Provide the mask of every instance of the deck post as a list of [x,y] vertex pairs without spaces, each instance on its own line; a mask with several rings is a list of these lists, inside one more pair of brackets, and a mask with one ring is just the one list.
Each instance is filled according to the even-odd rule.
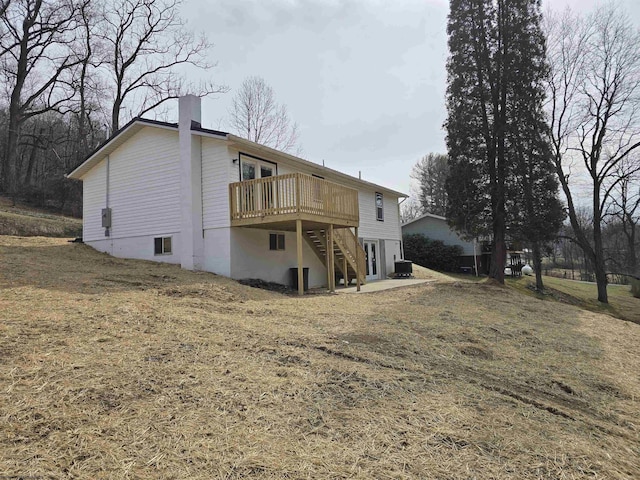
[[296,222],[297,251],[297,259],[298,267],[297,271],[298,277],[298,294],[303,296],[304,292],[303,252],[302,221],[303,220],[297,219]]
[[358,231],[358,227],[355,227],[356,252],[356,290],[359,292],[361,289],[360,274],[361,276],[359,257],[360,253]]
[[328,237],[328,243],[329,247],[328,251],[329,257],[328,261],[330,265],[330,291],[335,293],[335,268],[334,247],[333,228],[333,224],[329,224]]
[[348,264],[347,260],[346,255],[343,255],[343,276],[344,288],[348,287],[349,280],[348,271]]
[[328,226],[325,230],[325,247],[326,251],[325,253],[325,257],[327,272],[327,287],[328,291],[331,291],[332,276],[331,269],[330,256],[331,242],[329,230]]

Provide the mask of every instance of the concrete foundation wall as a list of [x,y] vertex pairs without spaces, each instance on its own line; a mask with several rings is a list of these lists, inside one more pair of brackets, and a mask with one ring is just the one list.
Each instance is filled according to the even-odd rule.
[[[282,284],[289,285],[289,268],[297,267],[296,232],[280,232],[260,229],[242,228],[232,228],[231,233],[231,277],[235,279],[252,278],[257,278]],[[309,287],[316,287],[327,285],[327,277],[326,268],[311,249],[305,240],[303,240],[303,266],[309,268]],[[285,251],[269,251],[269,233],[285,233]]]
[[[119,238],[106,238],[102,240],[95,240],[84,242],[88,245],[99,251],[107,253],[115,257],[122,258],[129,258],[169,263],[176,264],[180,263],[179,249],[180,241],[180,232],[167,232],[161,235],[146,235],[133,237]],[[155,236],[172,237],[172,254],[168,254],[154,255],[154,240]]]

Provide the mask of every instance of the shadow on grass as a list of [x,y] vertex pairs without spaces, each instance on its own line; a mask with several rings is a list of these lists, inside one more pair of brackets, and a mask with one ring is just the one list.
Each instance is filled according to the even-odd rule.
[[625,286],[609,286],[609,305],[597,301],[597,293],[595,284],[590,284],[569,280],[544,277],[545,292],[541,293],[532,288],[536,280],[525,277],[509,278],[505,280],[505,284],[523,294],[547,301],[554,301],[576,306],[583,309],[597,313],[604,313],[619,319],[640,324],[640,300],[633,298],[630,292],[626,290]]

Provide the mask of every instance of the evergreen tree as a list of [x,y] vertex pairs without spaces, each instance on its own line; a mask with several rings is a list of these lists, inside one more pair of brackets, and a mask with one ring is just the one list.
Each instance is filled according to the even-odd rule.
[[[533,103],[528,111],[533,117],[527,127],[517,126],[514,132],[514,150],[516,154],[513,166],[517,169],[511,176],[514,180],[512,188],[508,195],[508,210],[521,213],[511,218],[509,224],[509,236],[532,248],[534,269],[536,277],[536,290],[544,291],[542,276],[542,250],[556,239],[565,218],[563,206],[558,196],[558,183],[555,174],[550,147],[544,135],[546,127],[540,114],[542,107],[541,103],[537,107]],[[534,128],[527,128],[532,124]]]
[[[540,26],[540,0],[451,0],[448,24],[449,46],[447,102],[448,116],[446,124],[450,171],[447,187],[449,201],[448,216],[452,225],[472,236],[485,232],[492,235],[491,277],[502,283],[504,279],[507,225],[515,219],[532,212],[519,211],[524,204],[518,198],[523,194],[518,177],[522,171],[518,166],[518,154],[522,154],[525,144],[529,149],[533,140],[529,139],[528,144],[518,137],[520,129],[536,129],[542,120],[540,80],[545,72],[544,39]],[[533,164],[541,158],[537,153],[527,158]],[[536,111],[527,110],[524,105]],[[539,208],[531,203],[532,208]]]
[[544,35],[539,27],[539,17],[535,28],[526,29],[531,38],[525,40],[528,61],[519,64],[519,74],[528,81],[522,84],[514,84],[508,97],[508,105],[515,120],[508,123],[508,149],[510,153],[509,174],[509,181],[507,189],[507,212],[514,212],[509,217],[508,231],[511,238],[532,247],[533,260],[536,277],[536,288],[541,292],[544,288],[542,277],[542,249],[556,238],[565,218],[563,206],[558,196],[559,185],[556,177],[551,146],[548,140],[548,128],[544,112],[545,90],[544,80],[549,71],[546,61]]

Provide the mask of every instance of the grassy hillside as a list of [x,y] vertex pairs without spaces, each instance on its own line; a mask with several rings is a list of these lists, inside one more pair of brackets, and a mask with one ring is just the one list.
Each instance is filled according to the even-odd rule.
[[59,239],[0,237],[0,476],[41,476],[45,478],[265,478],[523,479],[640,478],[640,352],[640,325],[558,303],[540,301],[509,289],[483,284],[445,281],[364,295],[311,295],[299,298],[253,289],[211,274],[186,272],[174,266],[116,259]]
[[527,288],[535,283],[535,278],[523,276],[519,278],[507,279],[507,285],[515,288],[520,292],[531,295],[544,300],[557,301],[574,305],[578,307],[599,313],[605,313],[626,320],[640,324],[640,299],[634,298],[629,285],[618,285],[610,284],[607,289],[609,304],[605,305],[597,301],[597,287],[594,283],[570,280],[547,276],[543,277],[544,287],[548,290],[547,295],[540,295]]
[[82,236],[82,220],[49,213],[22,205],[12,206],[10,200],[4,197],[0,197],[0,235],[27,236],[65,237],[67,238]]

